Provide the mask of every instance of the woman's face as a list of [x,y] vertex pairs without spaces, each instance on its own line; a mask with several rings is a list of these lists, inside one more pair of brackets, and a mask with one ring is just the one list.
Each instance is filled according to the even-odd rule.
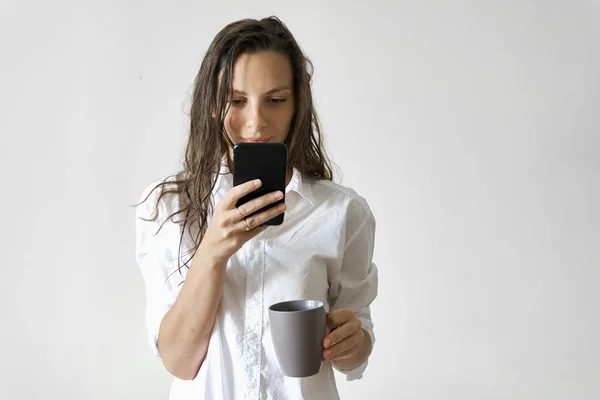
[[294,113],[293,78],[290,63],[287,57],[280,53],[269,51],[254,53],[247,53],[240,56],[235,63],[233,73],[232,81],[233,92],[229,99],[229,109],[225,117],[224,123],[226,131],[234,144],[242,142],[283,142],[288,134]]

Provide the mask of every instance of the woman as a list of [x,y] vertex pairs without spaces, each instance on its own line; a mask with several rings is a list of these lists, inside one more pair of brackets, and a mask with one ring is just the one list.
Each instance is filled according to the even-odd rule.
[[[275,17],[259,20],[242,20],[230,24],[217,34],[206,54],[196,79],[191,112],[191,124],[183,171],[176,175],[150,185],[143,193],[137,214],[137,260],[145,281],[147,300],[146,317],[151,345],[169,372],[175,376],[170,399],[338,399],[333,367],[346,374],[348,379],[361,378],[375,339],[369,306],[377,294],[377,269],[372,261],[375,227],[375,220],[365,200],[350,189],[332,182],[331,167],[324,150],[319,125],[312,101],[310,64],[286,26]],[[269,332],[268,305],[291,299],[321,300],[326,304],[328,332],[323,342],[324,362],[319,374],[306,378],[287,378],[280,371]],[[253,181],[233,188],[231,170],[233,144],[246,141],[284,142],[288,147],[288,169],[285,205],[248,217],[251,213],[281,198],[282,193],[271,193],[236,208],[236,200],[258,188]],[[285,211],[285,222],[280,226],[262,227],[262,223]]]

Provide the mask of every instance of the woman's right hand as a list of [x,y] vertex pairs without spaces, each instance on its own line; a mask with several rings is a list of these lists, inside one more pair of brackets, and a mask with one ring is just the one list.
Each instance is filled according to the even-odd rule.
[[280,192],[272,192],[252,200],[236,208],[236,204],[239,199],[259,188],[261,184],[260,180],[254,180],[236,186],[229,190],[215,208],[208,227],[196,255],[215,265],[226,264],[230,257],[242,247],[244,243],[264,231],[268,227],[260,225],[285,211],[285,203],[248,217],[244,217],[266,206],[280,200],[284,194]]

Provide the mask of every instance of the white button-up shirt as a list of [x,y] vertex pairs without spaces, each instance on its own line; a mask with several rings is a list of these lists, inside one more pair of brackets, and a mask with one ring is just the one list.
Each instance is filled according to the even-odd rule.
[[[206,356],[196,377],[191,382],[174,378],[170,395],[170,400],[227,399],[339,399],[331,363],[323,363],[319,373],[307,378],[284,377],[279,367],[270,333],[268,308],[271,304],[292,299],[308,299],[324,301],[327,313],[341,308],[352,309],[361,320],[373,343],[375,342],[369,306],[377,294],[377,267],[372,261],[374,245],[375,220],[365,200],[353,190],[327,180],[307,180],[295,169],[286,190],[285,202],[287,206],[283,225],[270,227],[247,243],[228,260],[222,296]],[[181,235],[181,226],[169,220],[156,236],[156,231],[166,216],[179,209],[179,199],[169,193],[159,203],[159,219],[148,223],[137,217],[136,257],[145,282],[146,294],[146,320],[151,347],[159,358],[157,341],[161,320],[176,300],[187,270],[184,266],[178,273],[178,248]],[[227,168],[223,166],[213,193],[216,205],[232,186],[232,177]],[[155,190],[144,204],[138,207],[137,216],[148,218],[153,214],[158,194]],[[350,380],[359,379],[367,366],[366,362],[353,370],[341,371]],[[181,260],[193,244],[185,234]],[[143,192],[142,199],[149,193],[154,183]]]

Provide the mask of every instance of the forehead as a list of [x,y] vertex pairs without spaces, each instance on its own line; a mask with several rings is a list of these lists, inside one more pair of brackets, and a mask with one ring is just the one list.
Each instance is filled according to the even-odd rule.
[[241,55],[236,61],[234,65],[232,86],[234,90],[244,91],[246,93],[267,91],[275,87],[281,87],[286,86],[291,88],[293,79],[291,67],[288,57],[285,55],[277,52],[267,51],[269,52],[246,53]]

